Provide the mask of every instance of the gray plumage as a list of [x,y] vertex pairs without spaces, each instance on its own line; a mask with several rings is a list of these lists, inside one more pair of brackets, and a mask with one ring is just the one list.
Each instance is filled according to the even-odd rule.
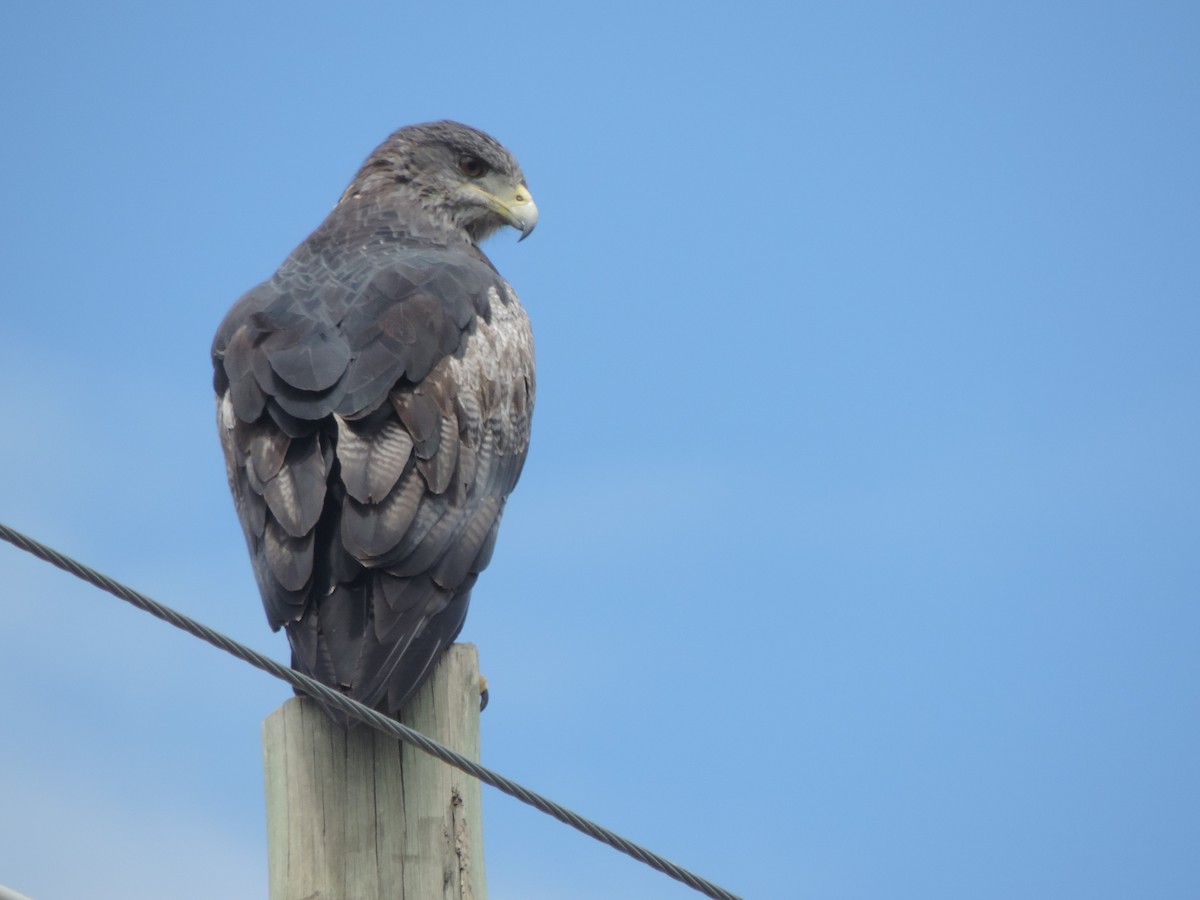
[[504,505],[526,460],[535,387],[532,334],[517,296],[478,248],[478,242],[507,223],[529,234],[537,216],[518,164],[495,139],[455,122],[437,122],[398,130],[367,159],[328,218],[289,256],[273,277],[242,296],[222,322],[212,347],[219,430],[232,489],[270,625],[287,629],[294,667],[387,714],[396,714],[462,627],[472,587],[490,559]]

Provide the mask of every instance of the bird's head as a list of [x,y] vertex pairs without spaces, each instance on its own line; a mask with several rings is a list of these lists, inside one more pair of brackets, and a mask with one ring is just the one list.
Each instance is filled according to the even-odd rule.
[[414,201],[440,223],[463,233],[476,244],[507,224],[519,230],[522,239],[532,233],[539,214],[516,159],[496,140],[483,132],[450,120],[405,127],[395,132],[369,156],[338,203],[364,199],[384,202],[388,193]]

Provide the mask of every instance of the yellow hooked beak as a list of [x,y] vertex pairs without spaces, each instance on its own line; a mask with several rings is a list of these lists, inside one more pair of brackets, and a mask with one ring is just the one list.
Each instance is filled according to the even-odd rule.
[[523,183],[513,188],[510,184],[488,184],[488,178],[471,186],[482,195],[489,208],[501,216],[511,226],[521,232],[519,240],[523,240],[533,232],[538,220],[538,210],[529,190]]
[[538,219],[538,209],[527,187],[522,183],[513,195],[511,204],[506,207],[507,212],[506,219],[512,226],[521,232],[521,236],[518,241],[523,240],[531,234],[536,226]]

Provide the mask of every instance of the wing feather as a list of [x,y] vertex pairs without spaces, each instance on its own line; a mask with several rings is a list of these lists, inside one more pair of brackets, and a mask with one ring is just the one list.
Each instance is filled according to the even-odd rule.
[[410,467],[387,497],[379,503],[361,503],[348,496],[344,501],[341,519],[341,539],[348,552],[363,564],[374,563],[395,547],[403,537],[415,517],[426,488],[423,479],[414,467]]
[[413,440],[401,423],[390,417],[377,426],[357,429],[341,416],[337,416],[337,456],[341,466],[341,477],[347,493],[361,503],[375,503],[385,498],[392,490],[412,455]]
[[294,592],[302,590],[307,584],[312,573],[313,555],[313,537],[312,533],[298,537],[292,536],[280,525],[268,516],[265,525],[264,539],[262,546],[266,564],[271,574],[284,590]]
[[221,433],[230,479],[270,623],[287,626],[296,667],[372,705],[394,712],[461,628],[475,577],[491,557],[506,496],[516,480],[527,448],[533,355],[524,314],[482,256],[439,248],[337,240],[320,230],[287,261],[273,279],[250,292],[231,310],[214,341],[214,384],[221,399]]
[[453,538],[436,564],[431,570],[431,577],[434,583],[451,589],[460,585],[465,581],[475,560],[493,528],[498,523],[503,502],[499,497],[491,496],[482,499],[471,516],[462,521]]
[[241,439],[247,447],[250,466],[249,471],[259,483],[264,485],[278,474],[282,466],[292,439],[282,432],[262,425],[256,426],[242,426],[247,433]]
[[263,495],[272,514],[284,530],[293,537],[307,535],[315,526],[322,512],[326,490],[326,466],[316,435],[301,441],[291,441],[283,464],[278,471],[265,485]]
[[334,386],[346,370],[351,358],[349,345],[327,321],[305,321],[289,329],[274,332],[262,342],[261,349],[272,371],[289,386],[300,391],[318,393],[326,391]]
[[417,468],[425,478],[429,491],[437,495],[444,494],[449,486],[456,467],[459,448],[458,424],[454,412],[452,410],[440,416],[438,438],[434,443],[437,449],[429,458],[418,457],[415,462]]

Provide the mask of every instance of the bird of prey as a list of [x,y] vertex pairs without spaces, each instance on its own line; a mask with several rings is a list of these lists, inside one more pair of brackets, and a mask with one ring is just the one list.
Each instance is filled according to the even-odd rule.
[[479,248],[480,241],[508,224],[527,236],[537,223],[537,210],[515,158],[494,138],[457,122],[443,121],[400,128],[368,157],[328,217],[284,262],[273,276],[244,295],[225,316],[212,345],[218,424],[229,479],[270,626],[287,629],[293,667],[386,714],[395,716],[463,626],[473,584],[490,559],[507,496],[517,482],[527,453],[535,388],[532,333],[516,294]]

